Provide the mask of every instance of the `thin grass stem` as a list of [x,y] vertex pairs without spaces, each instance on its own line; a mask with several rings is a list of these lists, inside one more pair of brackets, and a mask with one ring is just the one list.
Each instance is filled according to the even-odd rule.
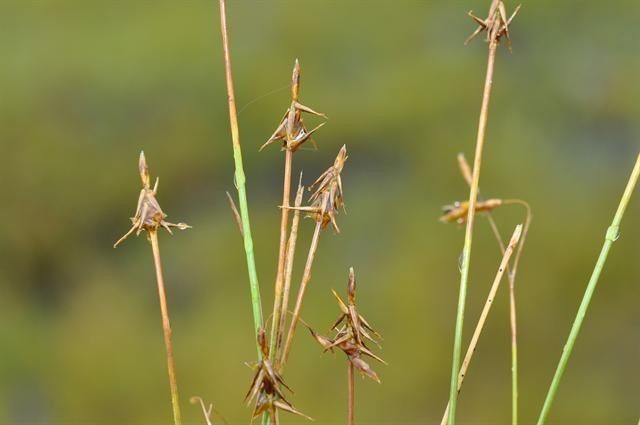
[[640,175],[640,156],[639,154],[619,204],[611,225],[607,229],[604,242],[575,318],[552,381],[544,402],[537,424],[541,425],[545,423],[552,404],[556,395],[559,384],[564,372],[571,354],[592,297],[611,248],[620,235],[620,225],[623,217]]
[[295,306],[293,312],[291,321],[284,346],[281,360],[280,369],[281,373],[283,371],[290,351],[292,342],[300,316],[302,304],[307,286],[311,278],[311,271],[318,245],[319,238],[322,228],[322,222],[318,221],[316,225],[309,250],[300,286],[298,292]]
[[[526,211],[525,223],[514,261],[513,271],[508,263],[507,266],[507,275],[509,283],[510,315],[511,342],[512,352],[512,425],[517,425],[518,419],[518,366],[517,343],[517,324],[515,286],[515,281],[518,264],[532,218],[531,209],[528,203],[524,201],[516,199],[502,201],[506,204],[519,204],[525,207]],[[498,244],[501,254],[505,255],[505,246],[499,228],[490,210],[485,213],[493,234]],[[457,157],[461,173],[468,184],[471,185],[472,177],[471,169],[463,153],[459,153]],[[481,199],[480,189],[478,189],[478,198]]]
[[519,262],[532,219],[531,208],[527,202],[517,199],[503,200],[503,204],[515,204],[522,205],[526,211],[526,215],[525,222],[521,238],[514,256],[513,266],[507,269],[507,275],[509,283],[509,305],[510,319],[511,341],[512,385],[512,425],[517,425],[518,421],[518,359],[517,336],[517,314],[515,288],[515,283]]
[[457,401],[457,386],[462,345],[462,337],[467,288],[469,272],[473,230],[476,206],[478,195],[479,181],[488,115],[496,53],[498,44],[496,40],[490,40],[487,68],[482,103],[479,120],[474,163],[472,171],[472,179],[469,198],[469,206],[466,224],[465,238],[462,256],[462,264],[454,341],[450,390],[450,406],[449,425],[455,425]]
[[354,367],[351,361],[347,361],[348,365],[348,425],[355,425],[355,377],[355,372]]
[[[286,314],[288,307],[293,271],[293,267],[297,242],[298,231],[300,219],[300,210],[295,210],[292,222],[291,229],[287,245],[285,272],[282,299],[280,323],[280,329],[284,332],[286,321]],[[301,208],[304,190],[302,184],[302,174],[301,174],[296,196],[294,203],[294,208]],[[281,331],[276,342],[276,350],[278,353],[275,364],[277,369],[280,370],[280,361],[282,357],[282,342],[283,336]]]
[[274,294],[274,302],[270,343],[270,355],[273,362],[278,353],[276,347],[281,331],[281,324],[285,268],[287,248],[287,240],[291,179],[293,152],[288,149],[285,152],[284,178],[283,185],[283,195],[281,213],[280,238],[279,245],[279,254],[276,279]]
[[[244,248],[246,256],[250,287],[253,316],[254,325],[256,336],[263,325],[263,321],[260,291],[255,261],[246,190],[246,185],[239,134],[237,114],[233,83],[226,16],[226,9],[225,0],[219,0],[221,29],[224,58],[230,122],[235,168],[235,183],[237,188],[243,232]],[[261,356],[260,346],[256,345],[258,355]]]
[[[506,248],[484,306],[470,342],[457,377],[456,388],[456,394],[460,391],[462,385],[472,358],[476,348],[487,318],[491,308],[501,281],[510,259],[521,237],[523,228],[522,225],[517,225],[514,231],[510,241]],[[445,425],[450,418],[451,405],[449,402],[441,421],[441,425]]]
[[171,394],[171,398],[174,422],[175,425],[181,425],[182,423],[175,369],[172,343],[171,336],[171,329],[166,296],[162,268],[160,252],[157,234],[157,230],[149,230],[149,237],[151,242],[158,289],[161,313],[164,338],[167,360],[168,374]]

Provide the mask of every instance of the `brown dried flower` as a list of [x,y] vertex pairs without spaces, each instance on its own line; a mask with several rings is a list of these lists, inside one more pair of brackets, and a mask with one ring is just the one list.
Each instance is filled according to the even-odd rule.
[[294,408],[285,398],[280,388],[281,385],[293,392],[285,383],[279,373],[275,371],[269,358],[269,350],[264,329],[260,329],[257,338],[262,354],[262,359],[255,365],[255,374],[249,390],[244,398],[249,403],[255,400],[255,405],[252,416],[254,418],[265,412],[269,412],[274,417],[278,409],[304,417],[312,421],[312,419]]
[[347,356],[352,365],[363,374],[380,383],[380,380],[376,373],[362,357],[366,355],[386,365],[386,362],[374,353],[367,347],[365,340],[371,341],[380,347],[378,341],[381,337],[358,311],[356,305],[356,281],[353,268],[350,267],[348,285],[348,304],[344,302],[336,292],[332,291],[338,303],[341,314],[331,329],[337,332],[332,339],[319,335],[313,329],[309,328],[312,335],[325,351],[333,351],[334,346],[341,349]]
[[259,148],[261,150],[271,143],[278,141],[283,141],[282,149],[294,152],[304,143],[311,138],[312,134],[326,123],[320,124],[311,130],[307,130],[304,126],[302,112],[322,117],[326,119],[326,115],[316,111],[298,102],[300,86],[300,66],[298,60],[296,59],[292,75],[291,93],[292,99],[289,109],[285,113],[283,118],[271,137]]
[[487,32],[486,42],[498,43],[501,37],[504,35],[508,42],[509,48],[511,48],[511,44],[509,32],[509,26],[520,9],[520,4],[515,10],[511,16],[507,19],[506,9],[504,3],[500,0],[493,0],[489,12],[488,17],[484,20],[476,16],[470,11],[469,16],[480,26],[466,39],[465,45],[483,31]]
[[157,178],[153,188],[150,187],[150,176],[144,153],[142,150],[139,159],[139,170],[143,186],[140,193],[134,217],[130,218],[133,224],[129,231],[114,244],[114,248],[123,241],[135,231],[137,237],[143,230],[152,231],[156,231],[161,227],[165,229],[172,234],[171,228],[174,227],[184,230],[192,227],[184,223],[171,223],[164,220],[167,216],[162,210],[156,198],[159,179]]
[[311,185],[310,190],[316,189],[308,200],[312,205],[305,207],[287,207],[305,212],[307,216],[312,218],[317,222],[321,223],[323,229],[331,222],[337,233],[341,232],[336,221],[336,216],[340,208],[344,208],[343,191],[341,177],[341,172],[348,157],[345,144],[343,145],[336,158],[333,165],[320,175],[316,181]]
[[[463,201],[461,202],[456,202],[453,204],[444,206],[442,209],[445,214],[440,217],[440,221],[445,222],[456,222],[460,224],[466,222],[469,208],[469,201]],[[482,201],[477,201],[475,209],[476,213],[489,211],[503,205],[504,201],[501,199],[490,199]]]

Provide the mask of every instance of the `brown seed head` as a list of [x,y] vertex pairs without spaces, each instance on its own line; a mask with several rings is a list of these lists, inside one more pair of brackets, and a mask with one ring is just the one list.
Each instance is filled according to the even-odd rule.
[[133,225],[127,233],[123,236],[114,244],[114,248],[134,232],[138,235],[144,230],[151,232],[156,231],[161,227],[172,233],[171,228],[175,227],[184,230],[192,227],[184,223],[178,223],[176,224],[165,221],[166,215],[162,210],[156,198],[158,186],[158,179],[152,189],[150,186],[150,176],[144,152],[141,152],[138,164],[139,171],[143,187],[140,192],[136,209],[134,216],[130,218]]
[[[461,202],[455,202],[451,205],[447,205],[442,208],[444,213],[440,218],[440,221],[448,223],[455,222],[460,224],[465,223],[468,215],[469,205],[469,201],[463,201]],[[504,200],[498,199],[490,199],[483,201],[477,201],[475,211],[477,213],[490,211],[502,205]]]
[[469,15],[479,26],[464,43],[466,44],[474,38],[481,32],[486,31],[487,35],[486,41],[490,43],[498,44],[502,36],[505,36],[508,42],[509,50],[511,47],[511,43],[509,31],[509,26],[520,9],[520,4],[515,10],[510,17],[507,17],[506,8],[502,0],[493,0],[490,7],[489,13],[486,19],[482,19],[469,12]]
[[302,146],[306,141],[310,140],[314,132],[324,125],[324,122],[309,131],[303,124],[303,113],[307,113],[327,119],[324,114],[302,104],[298,102],[300,90],[300,66],[298,60],[296,59],[292,73],[291,90],[292,101],[289,107],[285,113],[278,126],[271,136],[260,148],[261,150],[271,143],[278,141],[282,141],[282,149],[294,152]]

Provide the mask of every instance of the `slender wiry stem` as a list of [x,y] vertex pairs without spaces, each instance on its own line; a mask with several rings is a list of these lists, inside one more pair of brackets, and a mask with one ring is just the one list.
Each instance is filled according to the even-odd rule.
[[605,240],[577,313],[563,351],[537,423],[541,425],[545,423],[547,417],[554,399],[560,382],[572,351],[586,313],[611,247],[618,238],[620,234],[619,228],[624,214],[637,183],[640,172],[640,155],[637,156],[636,162],[625,189],[612,222],[606,231]]
[[281,372],[283,370],[287,360],[291,348],[291,344],[294,336],[299,318],[303,300],[307,286],[311,278],[311,271],[317,249],[320,233],[322,229],[322,222],[317,222],[312,239],[306,262],[293,313],[283,350],[280,367]]
[[465,240],[462,255],[462,264],[454,341],[450,390],[450,407],[449,424],[454,425],[457,402],[457,384],[460,367],[460,360],[462,345],[462,336],[468,277],[469,273],[470,259],[475,211],[478,193],[479,181],[488,115],[488,111],[491,92],[497,45],[497,41],[492,40],[489,44],[488,62],[477,136],[475,155],[469,199],[469,205],[465,235]]
[[512,269],[507,268],[509,287],[509,300],[511,339],[512,383],[512,425],[517,425],[518,421],[518,359],[517,336],[517,318],[516,309],[515,282],[519,263],[526,238],[532,219],[531,208],[527,202],[516,199],[511,200],[505,200],[503,204],[518,204],[524,206],[526,210],[526,215],[525,222],[521,238],[516,251]]
[[354,422],[355,412],[355,384],[354,367],[351,361],[347,361],[348,365],[348,425],[354,425],[355,421]]
[[[465,376],[474,353],[488,315],[491,308],[504,273],[506,269],[512,254],[519,241],[522,234],[522,225],[517,225],[514,231],[510,241],[506,248],[497,273],[495,277],[479,319],[470,342],[457,378],[456,389],[457,394],[460,390]],[[448,404],[440,424],[445,425],[450,417],[450,404]]]
[[[259,329],[263,327],[263,321],[260,291],[255,262],[246,191],[246,180],[243,165],[234,92],[229,48],[225,4],[225,0],[219,0],[222,41],[224,54],[225,70],[231,130],[235,168],[235,183],[237,187],[243,231],[244,247],[246,256],[249,279],[253,314],[254,326],[257,335]],[[261,354],[260,346],[256,346],[259,357]]]
[[284,278],[285,267],[288,224],[290,193],[292,164],[293,152],[288,149],[285,152],[284,178],[283,187],[283,195],[281,213],[280,239],[279,246],[279,254],[276,279],[274,294],[274,303],[270,344],[271,349],[270,354],[273,361],[278,354],[276,347],[278,338],[280,338],[283,294]]
[[171,330],[166,296],[162,268],[158,239],[156,230],[149,230],[149,237],[151,242],[153,254],[159,296],[163,330],[167,359],[167,363],[172,405],[174,421],[174,425],[181,425],[182,422],[180,408],[173,353],[173,349],[171,337]]
[[518,367],[517,344],[517,326],[515,290],[514,279],[509,276],[509,289],[510,311],[511,346],[512,362],[512,425],[517,425],[518,421]]
[[[507,275],[509,282],[510,296],[510,321],[512,353],[512,425],[517,425],[518,419],[518,380],[517,331],[515,287],[515,282],[518,264],[532,218],[531,209],[528,203],[524,201],[516,199],[502,201],[505,204],[519,204],[525,207],[526,211],[526,215],[525,224],[515,257],[513,271],[507,263]],[[505,255],[505,248],[500,231],[490,211],[485,213],[491,229],[498,244],[501,254]],[[459,153],[457,157],[461,173],[470,186],[472,181],[471,170],[463,153]],[[480,190],[478,188],[478,197],[481,198]]]
[[[518,419],[518,371],[517,338],[516,303],[515,292],[515,280],[519,261],[531,221],[532,216],[530,206],[524,201],[515,199],[502,201],[505,204],[519,204],[524,206],[526,210],[526,218],[523,233],[515,256],[513,269],[512,271],[507,263],[507,275],[509,282],[510,316],[511,339],[512,353],[512,425],[517,425]],[[489,224],[499,246],[502,256],[506,252],[499,229],[490,211],[487,211],[486,214]],[[470,186],[472,181],[471,170],[464,156],[461,152],[457,157],[461,172],[466,181]],[[480,191],[478,195],[480,199]]]
[[[281,349],[283,333],[286,321],[286,313],[288,310],[288,305],[293,272],[293,266],[295,255],[300,217],[300,210],[295,210],[292,222],[291,229],[287,245],[286,262],[282,299],[280,325],[281,332],[276,341],[276,349],[278,352],[275,363],[278,370],[280,369],[280,362],[282,354]],[[301,173],[297,192],[294,204],[295,208],[300,208],[303,198],[304,188],[301,183],[302,175]]]

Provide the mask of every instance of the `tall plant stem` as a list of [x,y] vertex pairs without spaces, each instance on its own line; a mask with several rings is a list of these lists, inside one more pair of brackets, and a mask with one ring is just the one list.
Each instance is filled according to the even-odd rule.
[[518,421],[518,365],[517,342],[517,327],[516,304],[514,279],[509,278],[510,318],[511,339],[512,369],[512,425],[517,425]]
[[503,201],[506,204],[518,204],[523,206],[526,211],[526,215],[525,222],[521,237],[515,255],[512,268],[507,268],[507,275],[509,283],[509,303],[510,319],[511,341],[512,383],[512,425],[518,425],[518,359],[517,336],[517,314],[515,288],[515,281],[519,263],[526,238],[532,219],[531,209],[528,203],[524,201],[516,199]]
[[[295,255],[300,217],[300,210],[295,210],[292,222],[289,238],[287,244],[286,263],[285,268],[284,285],[282,297],[280,324],[280,328],[281,332],[276,341],[276,349],[278,353],[275,364],[277,369],[280,370],[280,362],[282,358],[282,333],[285,329],[286,317],[286,313],[288,310],[288,305],[293,272],[293,266]],[[304,188],[301,183],[302,177],[301,173],[294,205],[297,209],[301,207]]]
[[322,222],[317,222],[312,239],[305,266],[295,305],[293,312],[291,321],[284,346],[280,366],[280,371],[283,372],[291,348],[291,344],[296,330],[297,324],[299,320],[302,304],[307,286],[311,278],[311,271],[317,249],[320,233],[322,229]]
[[347,361],[348,365],[348,425],[354,425],[355,423],[354,416],[355,418],[355,378],[354,367],[351,361]]
[[165,346],[166,350],[168,373],[171,395],[174,423],[176,425],[181,425],[182,421],[179,403],[178,389],[177,385],[171,336],[171,330],[162,269],[161,259],[158,240],[157,231],[149,230],[149,236],[152,247],[159,297]]
[[612,222],[606,232],[604,243],[589,281],[564,348],[554,376],[549,389],[541,412],[537,423],[540,425],[544,424],[548,415],[556,394],[559,384],[564,372],[579,332],[586,313],[611,247],[618,238],[620,234],[619,229],[622,219],[640,175],[640,155],[638,155],[636,162],[625,189]]
[[[457,394],[460,390],[462,385],[472,358],[478,343],[481,334],[503,276],[507,268],[510,259],[522,235],[522,225],[517,225],[514,231],[510,241],[506,248],[486,301],[470,342],[457,378],[456,389]],[[441,421],[441,425],[445,425],[450,417],[451,404],[449,402]]]
[[497,41],[492,40],[489,44],[488,62],[477,136],[476,146],[469,200],[469,206],[462,258],[462,265],[454,340],[450,390],[450,407],[449,424],[454,425],[457,405],[457,386],[462,344],[462,337],[467,288],[475,211],[478,194],[480,171],[481,167],[489,105],[497,46]]
[[285,152],[284,178],[283,187],[283,195],[281,213],[281,219],[279,249],[279,254],[276,279],[274,294],[274,302],[272,324],[270,343],[270,355],[273,361],[278,355],[276,347],[278,339],[280,338],[282,309],[283,301],[284,274],[285,270],[288,225],[292,164],[293,152],[288,149]]
[[[259,329],[263,327],[263,320],[260,291],[255,262],[253,243],[250,224],[246,191],[246,180],[244,172],[237,116],[228,39],[225,0],[219,0],[221,28],[227,90],[230,122],[235,168],[235,183],[237,188],[242,222],[244,246],[246,256],[250,287],[253,314],[254,326],[257,335]],[[256,345],[258,356],[261,356],[260,346]]]

